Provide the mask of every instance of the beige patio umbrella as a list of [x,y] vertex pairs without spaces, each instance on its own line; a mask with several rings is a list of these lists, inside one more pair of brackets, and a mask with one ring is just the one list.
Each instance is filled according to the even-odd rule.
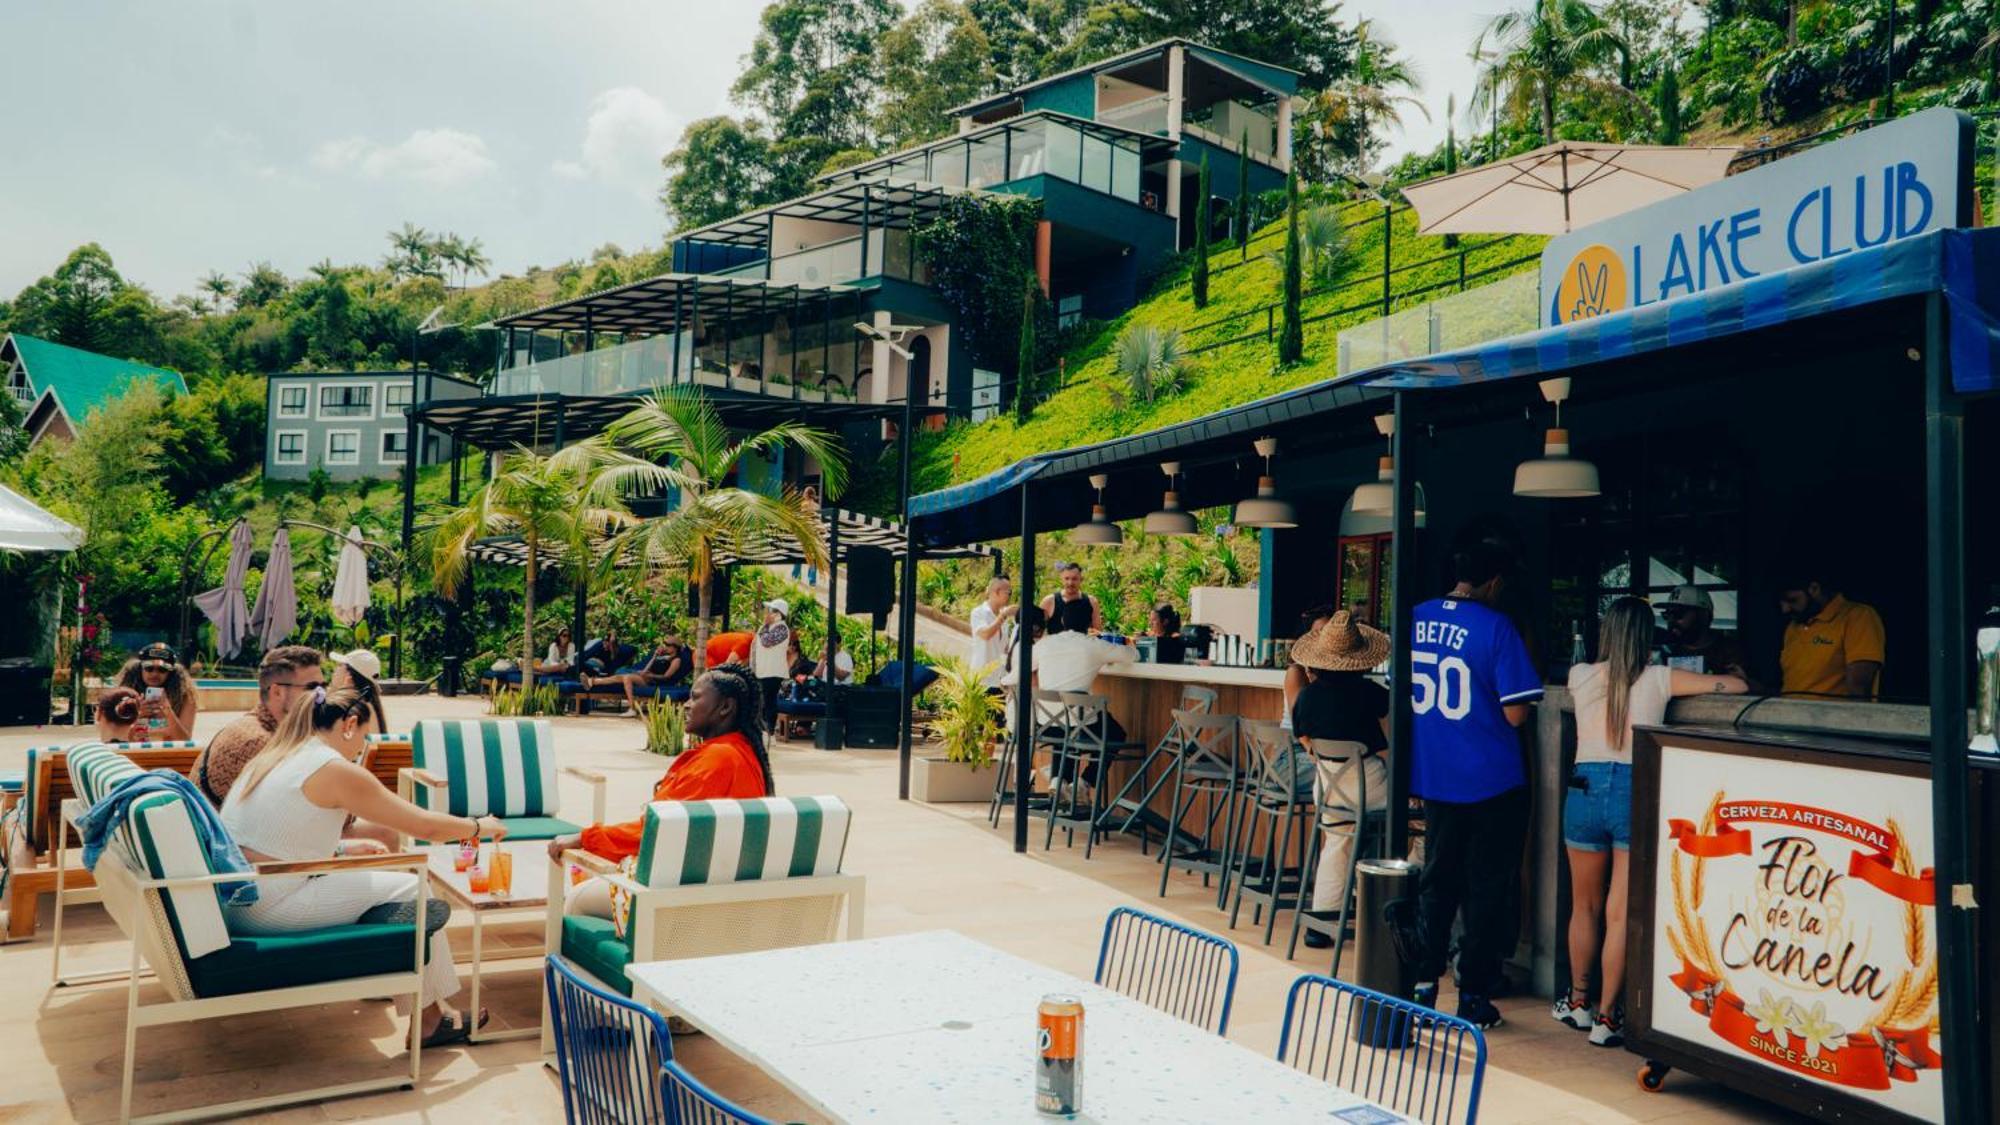
[[1516,233],[1557,235],[1606,219],[1719,180],[1740,150],[1734,147],[1644,146],[1576,141],[1564,141],[1404,188],[1402,193],[1418,211],[1421,234]]

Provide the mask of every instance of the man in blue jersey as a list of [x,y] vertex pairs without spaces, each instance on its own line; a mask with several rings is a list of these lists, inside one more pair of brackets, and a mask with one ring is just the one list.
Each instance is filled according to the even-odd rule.
[[1410,789],[1425,801],[1425,856],[1418,909],[1422,956],[1416,966],[1418,1001],[1434,1006],[1456,916],[1463,919],[1458,958],[1459,1016],[1485,1029],[1500,1024],[1501,1016],[1489,999],[1502,980],[1502,959],[1514,949],[1518,924],[1516,894],[1530,811],[1523,748],[1517,731],[1543,693],[1542,681],[1516,628],[1494,606],[1512,561],[1496,543],[1480,542],[1454,554],[1454,588],[1448,596],[1420,604],[1412,613],[1411,698],[1413,745]]

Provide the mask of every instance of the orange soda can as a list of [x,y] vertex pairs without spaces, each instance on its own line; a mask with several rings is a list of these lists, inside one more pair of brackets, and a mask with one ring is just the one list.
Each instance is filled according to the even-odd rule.
[[1083,1026],[1084,1008],[1079,996],[1052,992],[1044,996],[1038,1007],[1038,1046],[1035,1087],[1035,1109],[1042,1114],[1056,1116],[1073,1116],[1079,1112],[1083,1082]]

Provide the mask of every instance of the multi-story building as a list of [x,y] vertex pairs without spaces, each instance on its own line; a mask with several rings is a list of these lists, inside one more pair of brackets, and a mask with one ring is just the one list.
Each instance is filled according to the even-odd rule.
[[[408,411],[415,402],[473,399],[481,394],[477,384],[438,372],[387,371],[271,373],[267,379],[267,437],[263,472],[268,480],[304,480],[318,467],[335,480],[395,477],[408,458]],[[451,436],[431,430],[423,438],[419,464],[433,464],[449,459],[453,448]]]
[[179,372],[107,356],[13,332],[0,341],[0,373],[5,375],[7,391],[23,411],[23,424],[32,446],[47,437],[71,439],[90,412],[123,394],[133,382],[152,382],[168,395],[187,393],[187,386]]

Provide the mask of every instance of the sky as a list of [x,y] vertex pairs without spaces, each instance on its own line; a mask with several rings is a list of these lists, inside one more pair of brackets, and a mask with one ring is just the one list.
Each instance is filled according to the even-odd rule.
[[[756,31],[756,0],[347,0],[329,5],[279,0],[65,0],[0,6],[0,39],[10,47],[0,72],[0,103],[8,106],[6,174],[0,176],[0,297],[10,297],[87,241],[101,242],[124,275],[165,299],[190,291],[209,269],[237,276],[262,259],[295,277],[324,257],[338,264],[379,261],[389,248],[384,234],[406,222],[480,239],[498,275],[583,256],[608,241],[629,250],[663,241],[659,160],[693,119],[732,110],[726,92]],[[1506,0],[1345,0],[1347,15],[1372,19],[1419,67],[1432,120],[1410,111],[1390,154],[1441,142],[1445,93],[1471,90],[1465,54],[1484,19]]]

